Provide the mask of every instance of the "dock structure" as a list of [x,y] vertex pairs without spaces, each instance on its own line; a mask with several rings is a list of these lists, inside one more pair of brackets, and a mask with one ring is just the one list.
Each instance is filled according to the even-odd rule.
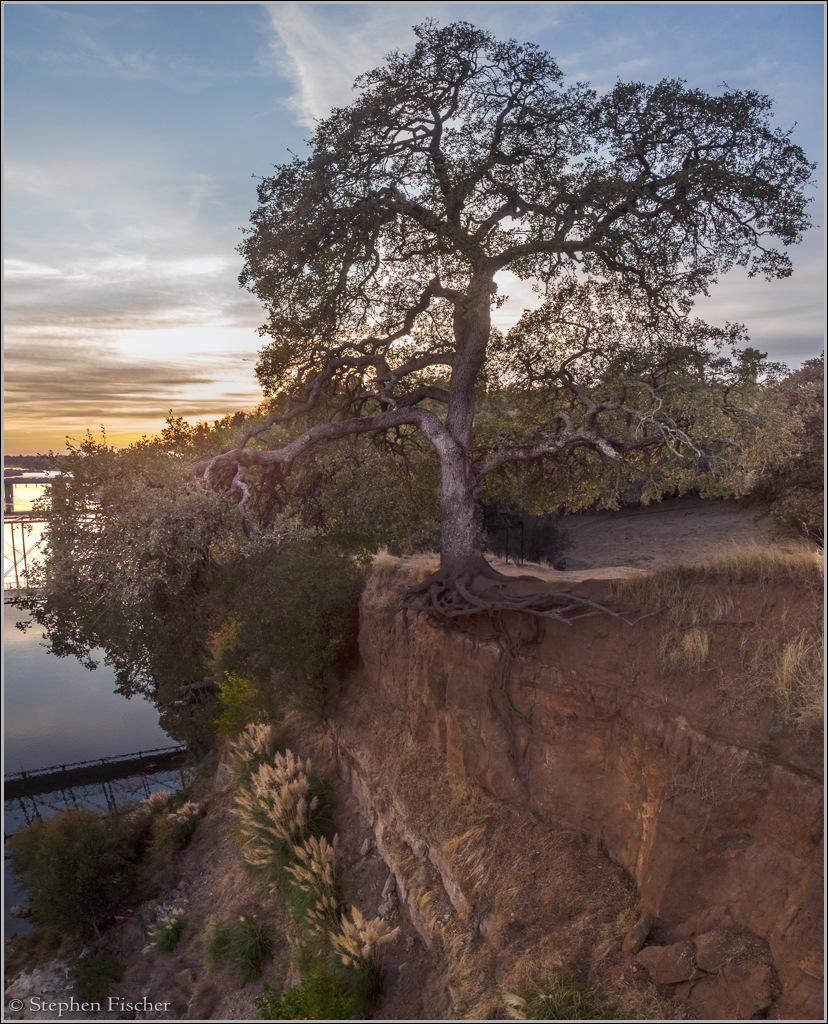
[[54,481],[54,476],[47,474],[33,474],[35,473],[18,476],[4,476],[4,510],[6,516],[15,512],[14,505],[14,489],[15,485],[29,485],[46,486],[50,484]]
[[177,768],[186,763],[189,750],[184,744],[85,761],[9,773],[4,776],[4,799],[13,800],[117,780],[143,774],[152,774]]
[[28,563],[31,556],[40,546],[41,539],[32,540],[30,526],[45,521],[41,514],[25,509],[15,509],[14,490],[15,485],[31,485],[46,486],[54,480],[53,476],[42,474],[27,474],[22,476],[4,477],[4,562],[3,585],[4,592],[21,590],[28,586]]

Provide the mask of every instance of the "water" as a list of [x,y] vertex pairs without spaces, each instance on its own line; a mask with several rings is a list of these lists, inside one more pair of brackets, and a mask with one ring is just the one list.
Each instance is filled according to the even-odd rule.
[[158,724],[158,712],[150,703],[139,697],[128,699],[114,693],[115,674],[102,664],[94,671],[89,671],[73,658],[58,658],[48,652],[39,627],[23,633],[14,626],[16,622],[26,618],[26,614],[4,603],[3,614],[4,670],[5,772],[68,763],[166,746],[172,743]]
[[[48,652],[41,630],[36,626],[22,633],[15,623],[28,620],[26,613],[4,602],[3,615],[4,674],[3,683],[4,735],[4,773],[70,763],[169,746],[174,742],[160,728],[157,709],[141,697],[126,698],[115,693],[115,674],[101,662],[97,670],[89,671],[73,658],[58,658]],[[4,805],[4,835],[12,834],[32,813],[25,801],[19,805],[8,802]],[[100,786],[75,790],[74,797],[90,806],[106,806],[107,794]],[[140,779],[112,784],[112,790],[119,798],[146,795],[145,785]],[[44,817],[64,806],[60,794],[37,798],[38,809]],[[5,878],[4,909],[25,900],[10,878]],[[12,556],[10,524],[4,524],[4,582],[9,583],[9,564]],[[177,788],[177,773],[152,778],[148,789]],[[6,935],[26,928],[25,923],[5,917]],[[43,488],[15,488],[15,510],[21,510],[18,491],[38,492]],[[16,528],[17,555],[20,559],[19,524]],[[27,539],[27,551],[37,539],[37,533]]]

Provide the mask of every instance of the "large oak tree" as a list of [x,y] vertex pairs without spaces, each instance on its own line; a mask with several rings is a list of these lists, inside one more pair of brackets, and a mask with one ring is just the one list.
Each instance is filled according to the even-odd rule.
[[[659,391],[678,361],[704,374],[710,342],[730,337],[687,318],[694,298],[734,265],[771,279],[792,272],[784,247],[798,242],[808,223],[805,188],[813,168],[787,132],[771,127],[770,101],[760,94],[724,88],[714,96],[669,79],[652,86],[620,82],[603,97],[583,84],[567,85],[554,59],[534,45],[500,41],[464,22],[440,27],[429,21],[417,28],[413,52],[396,53],[357,81],[358,98],[317,125],[309,157],[296,157],[260,182],[252,224],[240,249],[246,261],[241,281],[261,298],[268,313],[258,374],[267,394],[280,397],[279,413],[238,444],[198,463],[195,470],[213,485],[248,497],[250,467],[289,465],[305,452],[348,436],[417,429],[434,445],[441,467],[442,577],[456,581],[487,570],[478,543],[477,503],[485,476],[512,462],[560,458],[581,447],[618,459],[665,444],[677,453],[701,450],[691,437],[693,417]],[[474,446],[474,422],[484,384],[495,390],[553,385],[559,404]],[[547,301],[504,339],[492,330],[492,311],[501,300],[497,275],[504,271],[538,284]],[[292,440],[269,449],[261,443],[274,424],[300,424]],[[603,392],[589,383],[609,370],[616,386]]]

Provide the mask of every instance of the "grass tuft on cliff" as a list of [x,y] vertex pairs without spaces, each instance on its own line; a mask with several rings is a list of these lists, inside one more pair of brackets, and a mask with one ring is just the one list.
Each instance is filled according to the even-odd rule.
[[[613,583],[614,599],[643,612],[662,616],[666,626],[659,642],[659,657],[665,672],[676,676],[712,667],[709,655],[718,628],[735,628],[748,690],[774,702],[777,726],[812,733],[822,728],[824,712],[824,642],[821,606],[818,601],[812,614],[810,605],[782,593],[781,587],[804,588],[806,593],[820,594],[824,578],[824,561],[820,552],[803,544],[792,549],[765,547],[754,544],[735,546],[719,554],[703,566],[673,565]],[[767,614],[761,623],[739,612],[738,586],[748,584],[758,588]]]

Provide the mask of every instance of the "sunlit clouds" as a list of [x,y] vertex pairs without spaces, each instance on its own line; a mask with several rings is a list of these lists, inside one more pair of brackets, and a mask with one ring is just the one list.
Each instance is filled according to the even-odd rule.
[[[413,25],[430,17],[440,22],[467,19],[500,37],[534,41],[552,53],[569,81],[588,80],[601,92],[620,78],[650,81],[676,76],[710,92],[722,87],[754,88],[773,97],[779,126],[797,125],[795,139],[813,160],[822,156],[822,5],[801,4],[314,4],[5,4],[5,451],[21,453],[63,448],[65,437],[103,426],[116,444],[161,428],[167,413],[206,420],[259,403],[254,370],[264,316],[257,300],[237,286],[242,260],[235,250],[256,200],[256,180],[304,148],[317,120],[352,99],[354,78],[381,63],[387,52],[414,46]],[[794,365],[821,351],[823,327],[823,235],[816,229],[794,254],[794,278],[769,285],[734,271],[698,307],[712,322],[744,321],[755,345]],[[538,300],[528,283],[504,277],[501,287],[511,298],[494,316],[502,330]],[[814,221],[822,223],[822,191],[815,188]]]

